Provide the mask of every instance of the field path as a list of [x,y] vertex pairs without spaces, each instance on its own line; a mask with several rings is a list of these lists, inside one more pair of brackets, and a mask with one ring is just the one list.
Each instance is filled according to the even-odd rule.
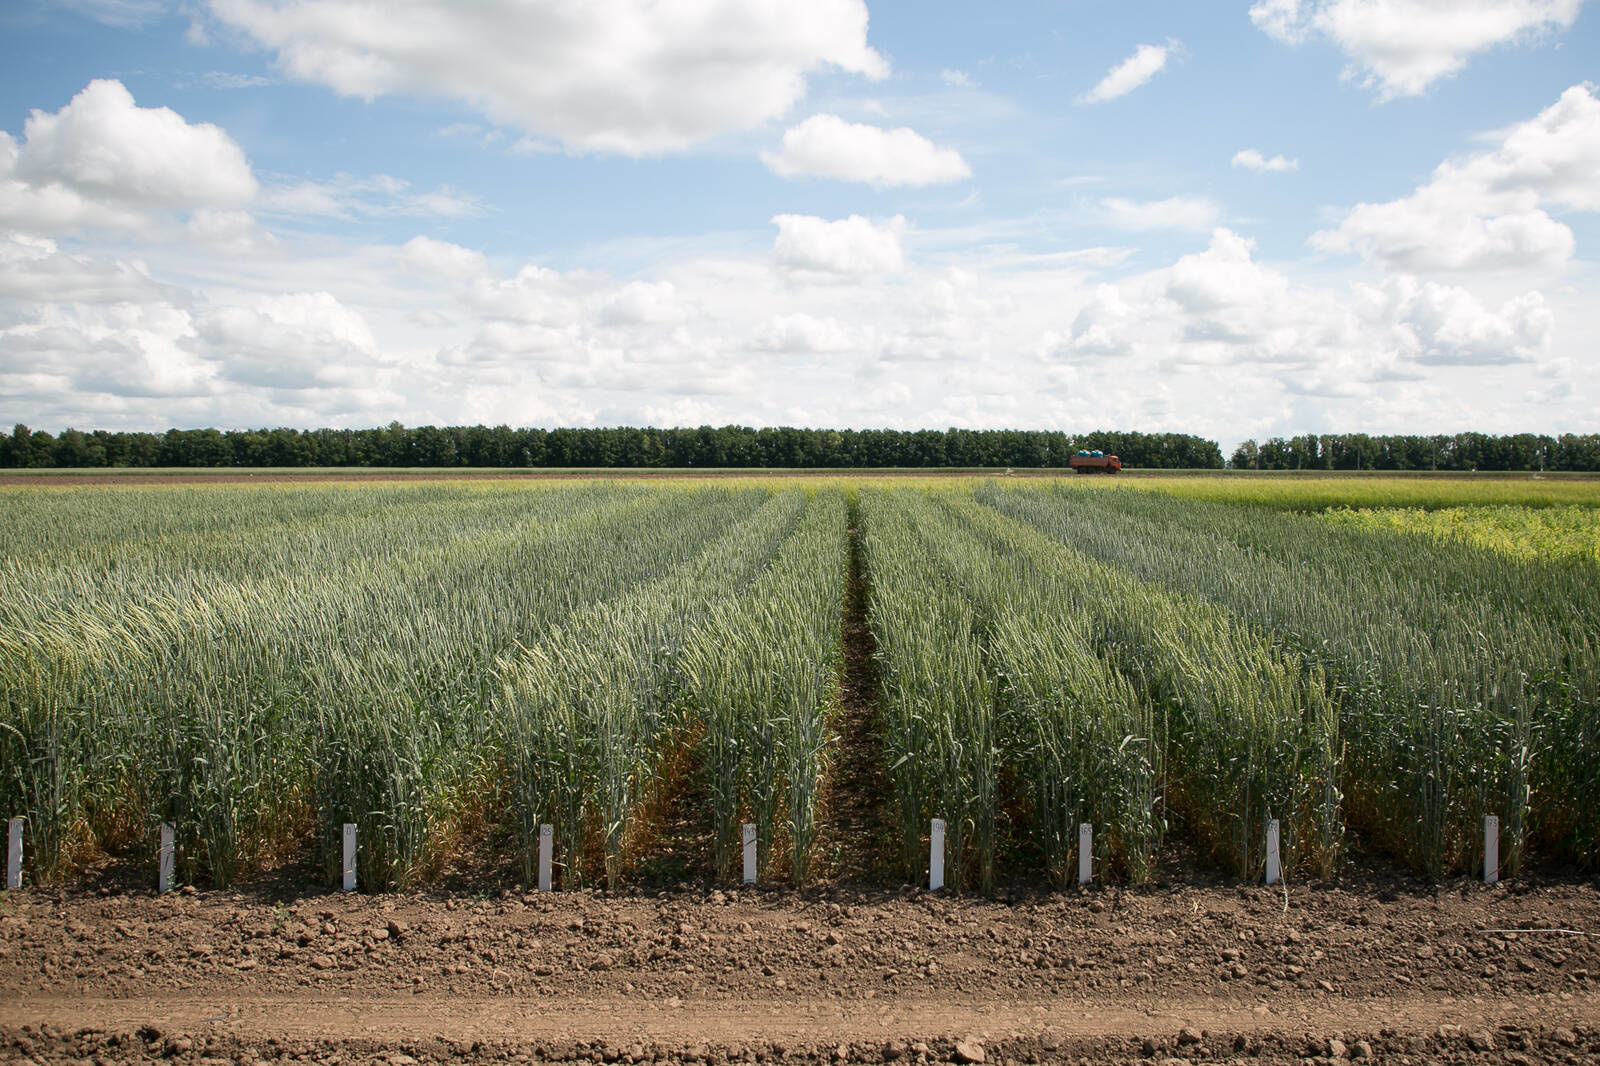
[[60,895],[29,890],[0,897],[0,1061],[225,1060],[253,1066],[259,1056],[321,1062],[600,1061],[723,1063],[780,1059],[815,1063],[954,1060],[958,1041],[975,1040],[993,1063],[1228,1059],[1284,1063],[1360,1045],[1379,1062],[1600,1062],[1600,890],[1586,881],[1490,888],[1464,881],[1437,886],[1393,879],[1278,890],[1196,882],[976,900],[887,891],[674,890],[609,897],[602,893],[343,896],[291,884],[160,897],[105,885]]
[[982,995],[842,1004],[832,1000],[770,999],[729,1004],[711,1000],[665,1001],[388,995],[331,997],[196,995],[108,998],[48,995],[11,999],[0,1005],[0,1027],[46,1024],[67,1029],[90,1025],[109,1030],[133,1030],[156,1021],[170,1030],[214,1030],[252,1043],[273,1037],[315,1041],[347,1039],[551,1042],[563,1040],[628,1043],[639,1039],[683,1047],[698,1044],[869,1042],[978,1038],[996,1042],[1046,1034],[1067,1038],[1174,1037],[1186,1027],[1227,1034],[1290,1030],[1313,1034],[1389,1029],[1412,1034],[1432,1034],[1442,1025],[1495,1031],[1505,1024],[1525,1028],[1600,1028],[1600,994],[1588,993],[1566,999],[1545,995],[1461,999],[1423,995],[1306,1001],[1291,997],[1276,1010],[1220,1005],[1210,999],[1086,1001],[1080,997],[999,998]]

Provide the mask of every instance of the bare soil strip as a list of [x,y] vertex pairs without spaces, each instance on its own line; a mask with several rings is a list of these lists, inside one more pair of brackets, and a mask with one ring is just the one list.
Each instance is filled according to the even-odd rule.
[[723,1063],[785,1059],[810,1063],[956,1061],[981,1046],[989,1063],[1330,1060],[1346,1055],[1396,1062],[1600,1062],[1600,892],[1594,882],[1427,885],[1391,878],[1283,890],[1185,883],[981,900],[851,889],[535,894],[338,896],[276,883],[256,891],[167,895],[21,892],[0,897],[0,1060],[321,1061],[595,1061]]
[[529,1001],[507,997],[392,996],[388,997],[192,996],[126,999],[31,997],[0,1004],[0,1029],[28,1024],[73,1030],[91,1021],[102,1030],[131,1032],[158,1021],[163,1031],[224,1034],[240,1041],[379,1039],[395,1045],[432,1039],[458,1043],[499,1039],[523,1044],[648,1042],[685,1049],[701,1044],[729,1048],[756,1042],[771,1045],[882,1045],[888,1042],[979,1040],[990,1045],[1054,1037],[1073,1041],[1135,1038],[1175,1046],[1184,1029],[1231,1036],[1296,1032],[1306,1035],[1373,1032],[1375,1020],[1396,1033],[1437,1037],[1440,1025],[1472,1032],[1535,1028],[1600,1027],[1600,995],[1588,993],[1563,1003],[1532,996],[1476,1002],[1409,994],[1400,998],[1289,1003],[1278,1011],[1222,1006],[1208,1000],[1090,1002],[1069,997],[1016,1000],[965,996],[955,1000],[904,999],[851,1005],[801,1000],[727,1004],[699,1000],[663,1004],[625,1000]]
[[840,698],[834,722],[838,736],[832,747],[832,760],[825,782],[819,811],[823,826],[818,845],[816,867],[823,877],[837,881],[893,882],[896,871],[888,867],[897,850],[885,801],[892,793],[886,770],[878,714],[879,677],[875,642],[867,620],[869,589],[863,564],[858,505],[853,498],[849,505],[849,542],[846,597],[842,628],[843,656]]

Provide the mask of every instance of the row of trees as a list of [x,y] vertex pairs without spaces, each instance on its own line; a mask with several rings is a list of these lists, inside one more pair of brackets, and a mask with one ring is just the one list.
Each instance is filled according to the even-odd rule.
[[737,426],[670,429],[614,428],[406,427],[394,422],[382,429],[171,430],[161,433],[64,430],[58,437],[17,424],[10,437],[0,436],[0,467],[512,467],[729,468],[1010,467],[1064,467],[1077,449],[1096,449],[1118,455],[1129,467],[1222,468],[1222,455],[1217,443],[1190,435],[1099,432],[1077,435],[1048,431],[755,429]]
[[[726,426],[670,429],[616,428],[406,427],[393,423],[380,429],[169,430],[164,433],[64,430],[58,437],[17,424],[10,436],[0,435],[0,467],[532,467],[681,468],[1064,467],[1078,448],[1118,454],[1127,467],[1216,469],[1224,465],[1218,444],[1192,435],[1100,431],[1080,435],[1029,430],[839,430]],[[1298,436],[1240,443],[1227,465],[1236,469],[1283,470],[1600,471],[1600,434],[1536,434],[1370,435],[1357,433]]]
[[1235,450],[1228,465],[1237,469],[1285,470],[1326,470],[1555,471],[1600,471],[1600,434],[1566,434],[1558,436],[1523,434],[1496,436],[1470,432],[1435,436],[1404,435],[1332,434],[1273,438],[1261,443],[1248,439]]

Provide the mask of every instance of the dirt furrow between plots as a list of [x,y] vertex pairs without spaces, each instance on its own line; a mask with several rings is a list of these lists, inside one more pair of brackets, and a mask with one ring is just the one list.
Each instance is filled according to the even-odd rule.
[[831,724],[838,736],[830,749],[819,814],[821,829],[816,873],[824,878],[882,880],[894,877],[895,837],[884,802],[892,793],[878,717],[879,678],[875,642],[867,618],[870,595],[862,551],[859,502],[852,496],[849,503],[849,539],[846,593],[842,623],[842,672],[838,705]]

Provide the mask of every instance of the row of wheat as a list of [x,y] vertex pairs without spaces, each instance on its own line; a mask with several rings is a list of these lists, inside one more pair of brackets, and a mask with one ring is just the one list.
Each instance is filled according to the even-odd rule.
[[1287,867],[1329,872],[1342,848],[1336,714],[1319,680],[1261,632],[1204,603],[1131,578],[976,504],[967,492],[902,491],[865,494],[866,551],[873,598],[873,625],[883,657],[883,700],[908,862],[918,854],[920,828],[931,814],[952,823],[953,882],[969,869],[980,885],[993,883],[997,821],[1008,821],[1021,841],[1035,846],[1058,881],[1067,879],[1080,821],[1095,825],[1102,859],[1135,879],[1147,875],[1170,809],[1181,815],[1192,833],[1242,876],[1259,875],[1265,864],[1263,832],[1270,818],[1283,823]]
[[1347,756],[1341,777],[1350,819],[1391,855],[1433,875],[1476,868],[1481,861],[1483,817],[1497,813],[1508,837],[1502,861],[1514,873],[1530,848],[1557,862],[1600,865],[1600,832],[1592,813],[1600,802],[1600,568],[1588,560],[1517,559],[1494,551],[1397,531],[1335,527],[1316,516],[1137,492],[1098,492],[1075,486],[1015,491],[993,483],[978,490],[977,498],[994,511],[1024,521],[1057,542],[1156,584],[1199,598],[1266,632],[1322,675],[1337,706]]

